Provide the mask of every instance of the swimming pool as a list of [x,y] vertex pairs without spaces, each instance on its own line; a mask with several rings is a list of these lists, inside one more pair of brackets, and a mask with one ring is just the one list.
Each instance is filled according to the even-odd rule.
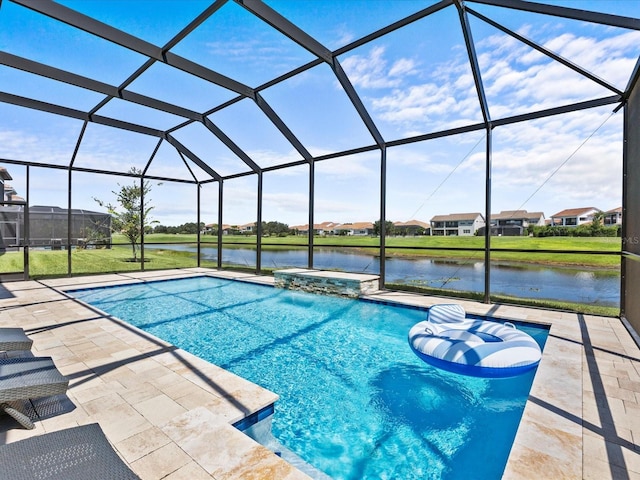
[[[74,291],[72,295],[196,355],[233,372],[280,395],[273,419],[273,432],[277,439],[307,462],[335,479],[381,479],[474,478],[501,478],[535,372],[509,379],[486,379],[466,377],[438,370],[420,361],[410,350],[406,337],[411,326],[425,317],[424,310],[303,293],[211,277],[194,278]],[[544,328],[518,325],[543,346],[548,331]]]

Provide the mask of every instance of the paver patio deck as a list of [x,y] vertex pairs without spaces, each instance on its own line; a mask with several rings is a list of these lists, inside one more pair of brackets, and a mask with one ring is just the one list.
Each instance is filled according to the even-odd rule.
[[[273,285],[273,277],[195,268],[180,270],[128,273],[0,284],[0,326],[20,326],[34,339],[32,354],[52,357],[60,370],[71,379],[67,395],[33,402],[39,416],[34,430],[24,430],[8,416],[0,417],[0,444],[72,426],[98,422],[120,455],[142,479],[301,479],[307,476],[230,425],[277,400],[277,395],[69,297],[63,291],[74,288],[109,285],[206,274]],[[619,319],[457,300],[470,313],[548,324],[550,333],[503,478],[522,479],[547,478],[640,479],[640,349]],[[442,303],[444,299],[397,292],[380,292],[367,296],[382,301],[426,306]]]

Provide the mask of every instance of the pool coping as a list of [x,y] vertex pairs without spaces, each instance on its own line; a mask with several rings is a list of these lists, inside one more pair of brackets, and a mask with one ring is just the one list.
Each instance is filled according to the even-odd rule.
[[[403,292],[382,291],[362,296],[369,300],[428,308],[437,303],[460,303],[468,313],[540,324],[550,326],[549,335],[516,436],[503,477],[512,479],[565,478],[618,478],[640,477],[640,351],[620,319],[497,304],[483,304],[473,301],[424,296]],[[225,476],[238,467],[260,472],[265,468],[280,472],[271,478],[309,478],[276,457],[230,432],[230,414],[218,416],[205,399],[200,406],[191,401],[187,408],[177,409],[176,419],[152,427],[175,440],[171,443],[191,460],[170,475],[180,475],[187,471],[209,472],[201,478],[232,478]],[[31,290],[46,299],[35,303],[20,299],[0,299],[0,326],[34,326],[35,330],[43,322],[58,322],[53,306],[58,303],[71,311],[88,313],[77,301],[64,300],[66,290],[162,279],[206,275],[268,285],[274,285],[274,277],[201,268],[78,277],[5,284],[8,290]],[[242,455],[225,452],[227,460],[210,461],[210,453],[188,452],[184,445],[195,440],[185,435],[182,425],[196,424],[203,421],[211,422],[206,434],[230,439]],[[106,435],[127,454],[123,456],[143,478],[164,478],[151,465],[150,458],[160,454],[155,450],[147,451],[143,457],[133,458],[127,450],[141,432],[121,439],[122,433],[111,435]],[[7,442],[88,419],[66,414],[37,422],[43,428],[29,431],[6,428],[6,418],[0,423],[0,442]],[[53,356],[65,374],[78,366],[67,363],[69,346],[62,347],[43,331],[33,335],[36,354]],[[184,352],[185,357],[207,375],[225,375],[222,370]],[[70,388],[69,398],[78,402],[85,415],[95,400],[81,401],[88,388]],[[105,328],[124,338],[131,329],[111,320]],[[196,384],[200,381],[183,368],[176,367],[173,372]],[[265,396],[255,409],[267,406],[269,395],[263,392]],[[215,477],[209,470],[214,467],[218,469]],[[228,461],[228,467],[220,466],[221,461]],[[232,384],[240,380],[227,377]]]

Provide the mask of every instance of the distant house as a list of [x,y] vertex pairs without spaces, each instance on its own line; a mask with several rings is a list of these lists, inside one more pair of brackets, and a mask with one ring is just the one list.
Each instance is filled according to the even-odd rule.
[[561,226],[574,227],[585,224],[588,224],[592,222],[595,214],[602,211],[594,207],[584,207],[580,208],[567,209],[559,212],[551,216],[551,225],[556,226]]
[[305,225],[300,225],[290,226],[290,230],[294,231],[297,235],[307,235],[309,230],[309,225],[307,224],[303,224]]
[[430,225],[424,222],[416,220],[410,220],[406,222],[395,222],[393,223],[396,233],[402,235],[421,235],[428,234],[430,229]]
[[23,197],[17,195],[17,191],[8,183],[3,183],[4,197],[4,202],[19,203],[26,203]]
[[[313,225],[314,235],[323,235],[332,234],[334,227],[340,224],[333,222],[324,222]],[[294,231],[299,235],[308,235],[309,227],[308,223],[303,225],[291,226],[290,229]]]
[[539,226],[543,226],[545,223],[545,217],[543,212],[528,212],[525,210],[505,210],[507,211],[502,211],[498,214],[492,214],[491,219],[491,226],[520,226],[525,228],[530,225]]
[[[491,224],[491,236],[520,236],[526,234],[528,226],[532,225],[537,226],[541,226],[545,225],[545,217],[543,212],[528,212],[525,210],[508,210],[502,211],[498,214],[492,214],[490,222]],[[484,229],[482,226],[478,231],[478,235],[484,235]]]
[[[206,224],[202,233],[205,234],[216,234],[217,232],[218,224],[214,223],[212,224]],[[233,228],[235,228],[237,232],[238,227],[231,227],[233,226],[227,224],[223,224],[222,227],[222,234],[224,235],[228,235],[232,233],[233,233]]]
[[237,226],[237,230],[242,233],[249,234],[253,232],[256,227],[256,223],[254,221],[253,223],[249,223]]
[[[4,200],[10,200],[10,198],[7,198],[7,187],[8,185],[4,183],[8,180],[14,180],[8,172],[6,168],[2,167],[0,167],[0,187],[1,185],[4,191]],[[15,194],[15,189],[14,192]]]
[[[240,225],[230,224],[222,224],[221,231],[223,235],[229,235],[250,234],[253,232],[256,225],[254,222],[249,224]],[[218,226],[217,224],[210,224],[205,226],[205,233],[211,233],[215,232]]]
[[355,222],[351,223],[346,223],[338,225],[333,228],[333,233],[337,235],[357,236],[370,235],[374,234],[374,227],[373,223],[369,222]]
[[622,206],[614,209],[604,212],[603,223],[606,226],[613,226],[622,224]]
[[474,236],[479,228],[485,226],[485,220],[481,213],[473,212],[475,213],[458,213],[446,215],[435,215],[430,221],[432,236]]

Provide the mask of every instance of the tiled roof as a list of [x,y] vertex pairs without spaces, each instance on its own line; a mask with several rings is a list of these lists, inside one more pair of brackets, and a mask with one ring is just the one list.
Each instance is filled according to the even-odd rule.
[[446,215],[437,215],[432,218],[430,222],[443,221],[452,221],[471,220],[475,220],[479,216],[484,218],[481,213],[475,212],[473,213],[458,213]]
[[[217,228],[218,224],[216,223],[212,223],[210,224],[206,224],[205,227],[208,228]],[[228,224],[223,224],[222,226],[222,230],[230,229],[232,226]]]
[[545,217],[543,212],[528,212],[525,210],[506,210],[501,212],[498,214],[492,214],[492,219],[498,220],[515,218],[518,219],[525,219]]
[[406,222],[394,222],[394,226],[399,227],[406,227],[415,226],[423,228],[429,228],[430,224],[421,221],[415,220],[410,220]]
[[605,214],[618,213],[622,213],[622,207],[618,207],[604,212]]
[[601,211],[595,207],[581,207],[583,208],[566,209],[559,212],[551,216],[554,217],[572,217],[577,216],[593,211]]
[[347,223],[341,224],[338,226],[334,227],[335,230],[351,230],[372,229],[373,227],[373,223],[369,222],[354,222],[352,223]]
[[[335,222],[323,222],[318,224],[314,224],[314,230],[327,230],[332,229],[339,224]],[[309,225],[308,224],[305,224],[301,225],[291,226],[288,228],[295,230],[305,231],[308,230]]]
[[2,178],[4,180],[14,180],[8,172],[6,168],[2,167],[0,167],[0,178]]

